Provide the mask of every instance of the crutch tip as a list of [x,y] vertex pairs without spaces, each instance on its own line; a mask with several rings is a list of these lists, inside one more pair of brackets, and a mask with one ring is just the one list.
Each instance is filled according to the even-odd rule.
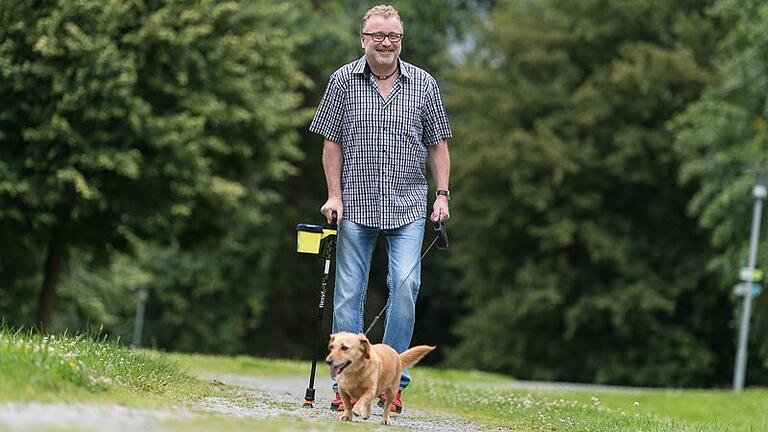
[[309,400],[304,400],[303,405],[303,407],[308,408],[313,408],[313,401]]

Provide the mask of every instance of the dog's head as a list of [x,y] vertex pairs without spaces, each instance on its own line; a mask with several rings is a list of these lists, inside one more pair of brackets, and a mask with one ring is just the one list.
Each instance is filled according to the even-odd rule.
[[370,358],[370,342],[364,334],[355,334],[346,332],[331,334],[328,346],[329,353],[326,358],[326,362],[331,369],[330,374],[334,378],[349,366],[357,363],[361,363]]

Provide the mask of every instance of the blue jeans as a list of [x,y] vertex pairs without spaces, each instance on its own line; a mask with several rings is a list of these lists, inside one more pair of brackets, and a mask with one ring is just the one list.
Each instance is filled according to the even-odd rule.
[[[380,229],[365,226],[343,219],[339,226],[336,254],[336,271],[332,333],[346,331],[356,333],[363,333],[364,309],[372,257],[379,233],[385,236],[387,249],[388,263],[387,285],[389,289],[389,301],[386,312],[386,321],[383,342],[401,353],[409,348],[411,341],[415,320],[415,306],[420,284],[420,258],[426,218],[422,218],[396,229]],[[410,382],[410,374],[403,370],[400,383],[400,389],[404,389]],[[415,266],[406,283],[402,283],[404,279]],[[337,392],[337,385],[334,380],[333,389]]]

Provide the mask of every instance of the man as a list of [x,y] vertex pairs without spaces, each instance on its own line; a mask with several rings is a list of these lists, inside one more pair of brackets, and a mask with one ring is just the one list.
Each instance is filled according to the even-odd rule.
[[[427,160],[437,191],[430,218],[435,222],[449,219],[448,190],[450,163],[447,141],[451,133],[436,81],[427,72],[400,59],[403,36],[403,25],[398,13],[392,6],[379,5],[369,10],[362,19],[360,40],[364,56],[334,71],[309,130],[325,137],[322,157],[329,197],[320,210],[331,223],[333,211],[339,219],[332,333],[347,331],[359,333],[363,331],[364,307],[372,255],[379,233],[387,239],[389,300],[383,342],[401,353],[410,346],[415,319],[415,304],[420,284],[420,255],[424,232],[428,189],[425,170]],[[391,410],[399,414],[403,408],[399,391]],[[336,397],[330,408],[344,410],[335,382]],[[400,390],[405,389],[411,380],[406,370],[401,377]],[[405,283],[404,278],[415,265],[415,269]]]

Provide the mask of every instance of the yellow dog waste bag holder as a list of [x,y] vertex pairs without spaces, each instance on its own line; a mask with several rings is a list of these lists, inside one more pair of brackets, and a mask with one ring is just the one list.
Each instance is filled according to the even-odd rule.
[[318,225],[302,224],[297,224],[297,252],[311,254],[320,254],[321,250],[321,242],[331,236],[335,236],[338,231],[334,229],[324,228]]

